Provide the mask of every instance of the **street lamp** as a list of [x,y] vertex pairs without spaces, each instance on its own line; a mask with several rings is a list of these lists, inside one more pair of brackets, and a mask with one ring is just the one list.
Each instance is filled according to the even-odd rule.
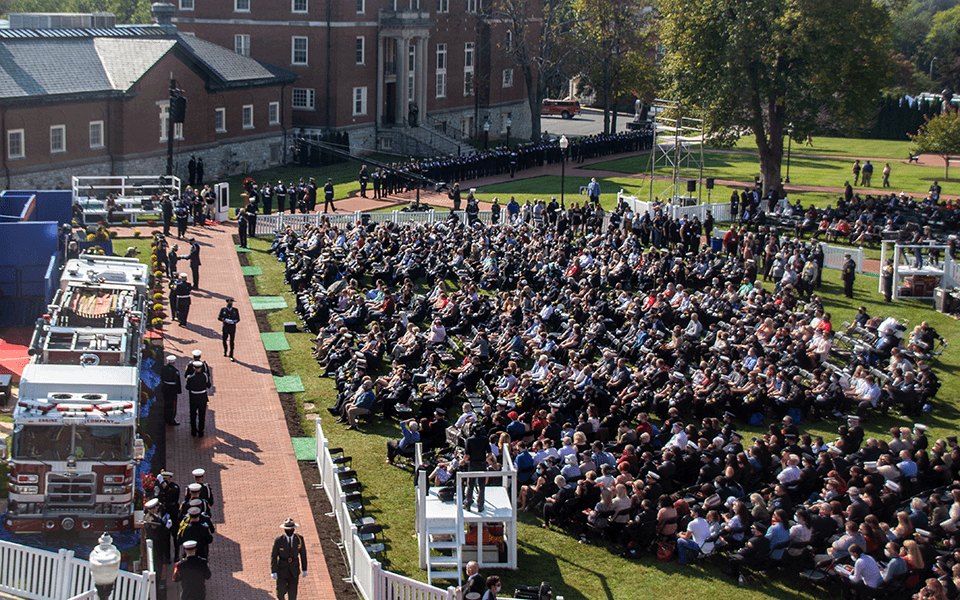
[[506,128],[507,137],[506,144],[509,149],[510,146],[510,137],[512,124],[512,120],[508,117],[505,122]]
[[930,71],[929,76],[932,82],[933,78],[933,72],[935,59],[936,61],[938,57],[935,56],[931,58],[930,65]]
[[569,145],[569,142],[565,134],[560,137],[559,144],[561,151],[561,202],[561,209],[565,209],[564,200],[565,167],[567,149]]
[[488,142],[490,126],[489,120],[486,120],[483,126],[484,134],[484,150],[487,150],[488,146]]
[[786,176],[784,182],[786,183],[790,183],[789,173],[790,169],[790,159],[792,143],[792,137],[793,129],[791,124],[787,129],[788,141],[787,163]]
[[99,599],[107,600],[113,591],[119,572],[121,557],[120,553],[116,547],[112,545],[112,537],[105,532],[99,539],[99,543],[90,554],[89,558],[90,568]]

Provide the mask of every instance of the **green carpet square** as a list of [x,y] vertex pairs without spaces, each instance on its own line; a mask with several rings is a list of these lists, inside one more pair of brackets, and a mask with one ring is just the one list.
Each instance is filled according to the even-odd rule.
[[235,248],[238,253],[248,253],[252,251],[251,249],[242,247],[238,245],[235,245]]
[[305,391],[302,381],[298,375],[291,375],[293,376],[274,377],[276,388],[279,393],[288,393],[301,392]]
[[261,333],[262,340],[265,350],[270,351],[286,351],[291,349],[291,348],[285,336],[284,332]]
[[298,461],[303,460],[316,461],[316,439],[312,437],[305,437],[303,438],[293,438],[291,439],[295,454]]
[[241,271],[244,276],[256,276],[262,274],[262,268],[259,266],[242,266]]
[[280,296],[252,296],[250,299],[253,310],[274,310],[287,308],[286,300]]

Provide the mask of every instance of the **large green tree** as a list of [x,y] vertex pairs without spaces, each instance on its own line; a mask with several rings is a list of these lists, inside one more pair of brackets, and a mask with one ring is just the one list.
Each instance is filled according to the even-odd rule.
[[660,6],[662,17],[661,38],[666,49],[665,66],[676,98],[687,108],[696,107],[703,112],[709,133],[731,141],[743,131],[755,134],[765,192],[779,186],[785,134],[792,124],[793,137],[799,142],[826,114],[836,123],[846,124],[850,129],[863,127],[877,104],[879,91],[890,74],[889,15],[886,6],[867,0],[662,0]]
[[944,113],[930,118],[922,125],[917,134],[910,136],[916,146],[913,154],[930,153],[939,155],[945,161],[945,173],[944,178],[948,179],[950,159],[960,156],[960,113],[951,110]]

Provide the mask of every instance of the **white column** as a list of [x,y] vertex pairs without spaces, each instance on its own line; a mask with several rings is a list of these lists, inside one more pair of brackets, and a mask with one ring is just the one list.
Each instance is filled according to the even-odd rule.
[[397,111],[396,118],[398,124],[406,124],[408,116],[407,83],[408,61],[408,52],[409,38],[402,36],[397,39],[397,58],[396,93]]
[[375,121],[378,125],[382,124],[382,117],[384,97],[384,80],[385,76],[384,53],[384,45],[389,38],[382,38],[378,36],[377,41],[377,68],[376,99],[377,105],[375,109]]
[[422,36],[419,40],[419,47],[417,59],[418,73],[418,91],[420,114],[425,118],[427,110],[428,86],[428,78],[430,61],[428,55],[428,38]]

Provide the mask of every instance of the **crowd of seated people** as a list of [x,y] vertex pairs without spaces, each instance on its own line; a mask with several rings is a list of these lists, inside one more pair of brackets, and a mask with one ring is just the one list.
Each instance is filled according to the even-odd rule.
[[[278,233],[273,249],[286,264],[286,280],[298,297],[297,312],[317,337],[315,354],[326,375],[336,378],[337,402],[329,409],[353,429],[368,415],[413,419],[423,447],[439,451],[430,479],[439,485],[450,480],[463,457],[442,452],[467,422],[489,438],[488,464],[495,465],[508,443],[518,471],[520,507],[543,514],[545,525],[602,535],[623,545],[624,556],[641,556],[664,544],[678,543],[682,563],[713,552],[729,557],[729,572],[736,576],[759,564],[834,565],[843,578],[843,562],[862,575],[862,557],[905,556],[909,574],[926,565],[958,543],[960,451],[955,438],[928,442],[923,425],[895,430],[891,440],[865,439],[860,422],[886,415],[919,417],[933,405],[939,382],[930,364],[929,346],[940,336],[927,324],[904,341],[897,319],[871,319],[863,308],[848,329],[838,331],[816,292],[821,268],[814,246],[770,235],[766,228],[736,236],[721,252],[680,234],[691,222],[652,215],[666,224],[660,247],[645,244],[633,222],[573,232],[562,209],[543,219],[499,227],[467,226],[461,222],[335,227],[327,223]],[[799,430],[804,422],[839,418],[836,440],[813,438]],[[769,424],[768,432],[745,444],[737,426]],[[847,353],[836,341],[866,335]],[[897,575],[896,586],[912,581]],[[946,554],[950,570],[957,557]]]

